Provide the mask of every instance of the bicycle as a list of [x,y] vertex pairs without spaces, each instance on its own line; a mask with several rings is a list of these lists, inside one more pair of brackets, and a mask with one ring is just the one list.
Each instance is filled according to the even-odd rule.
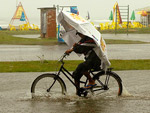
[[[33,97],[36,96],[41,96],[46,95],[50,96],[59,94],[63,95],[61,94],[65,95],[67,91],[67,88],[65,83],[61,77],[60,78],[61,74],[60,73],[66,77],[75,87],[77,87],[73,81],[72,79],[72,75],[64,66],[64,61],[63,61],[66,56],[66,54],[65,54],[63,55],[62,55],[59,61],[61,62],[61,65],[58,72],[56,74],[54,73],[49,73],[43,74],[37,77],[33,82],[31,88],[31,92]],[[90,89],[86,89],[82,87],[80,88],[78,88],[78,96],[82,96],[86,97],[89,92],[90,91],[95,94],[100,93],[100,95],[103,91],[107,93],[104,94],[107,95],[114,96],[112,95],[118,96],[116,95],[120,96],[122,93],[123,88],[122,85],[122,81],[120,77],[114,72],[112,72],[112,68],[109,68],[105,73],[105,71],[101,69],[95,70],[90,70],[91,75],[93,75],[93,79],[94,79],[97,85],[94,87]],[[86,86],[88,81],[87,79],[84,81],[80,81],[80,83],[84,85],[85,86]]]

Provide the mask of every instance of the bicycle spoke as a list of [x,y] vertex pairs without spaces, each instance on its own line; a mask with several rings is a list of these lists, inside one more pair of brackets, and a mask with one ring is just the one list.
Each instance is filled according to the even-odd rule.
[[36,79],[32,86],[31,91],[33,94],[34,92],[34,96],[49,97],[56,96],[64,94],[66,90],[64,85],[62,81],[59,79],[55,79],[55,75],[47,74],[48,75],[44,75],[38,76],[40,77]]
[[114,76],[111,72],[110,75],[106,75],[104,74],[98,75],[100,76],[96,79],[95,83],[96,82],[97,85],[94,89],[93,87],[94,91],[94,94],[98,95],[98,94],[111,97],[114,97],[121,94],[122,90],[122,84],[119,84],[119,83],[118,79],[115,78],[115,74]]

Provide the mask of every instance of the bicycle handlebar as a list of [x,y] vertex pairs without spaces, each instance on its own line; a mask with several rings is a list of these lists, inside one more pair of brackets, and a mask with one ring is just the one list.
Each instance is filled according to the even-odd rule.
[[61,59],[57,60],[63,63],[63,59],[69,54],[64,53],[60,58]]

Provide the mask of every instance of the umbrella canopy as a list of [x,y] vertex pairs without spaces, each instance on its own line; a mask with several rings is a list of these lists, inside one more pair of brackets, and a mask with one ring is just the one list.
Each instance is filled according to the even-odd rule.
[[113,20],[113,12],[111,11],[109,18],[109,20]]
[[143,10],[136,13],[139,14],[142,16],[147,16],[147,12]]
[[101,68],[106,69],[107,69],[108,66],[110,66],[110,63],[108,59],[107,54],[106,44],[104,40],[101,36],[100,32],[96,30],[94,26],[89,22],[80,16],[79,15],[67,12],[61,11],[58,16],[58,21],[64,28],[66,32],[64,33],[62,37],[69,47],[72,47],[74,43],[76,43],[81,39],[77,34],[76,36],[76,31],[77,31],[87,36],[92,38],[95,42],[97,45],[97,47],[93,49],[100,58],[102,62],[101,63]]
[[133,20],[135,20],[135,12],[133,11],[130,19]]

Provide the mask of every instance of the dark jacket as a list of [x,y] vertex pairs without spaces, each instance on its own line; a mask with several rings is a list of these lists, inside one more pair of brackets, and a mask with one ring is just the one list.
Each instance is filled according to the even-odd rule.
[[86,36],[86,37],[81,39],[78,43],[79,44],[76,44],[73,48],[74,52],[81,54],[87,55],[89,51],[91,51],[95,46],[96,48],[96,44],[92,38]]

